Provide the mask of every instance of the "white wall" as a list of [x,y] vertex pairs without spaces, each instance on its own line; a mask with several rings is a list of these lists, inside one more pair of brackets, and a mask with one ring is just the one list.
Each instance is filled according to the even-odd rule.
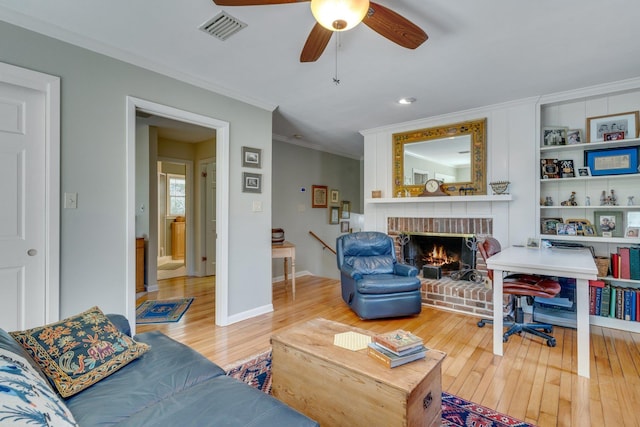
[[[131,96],[184,110],[230,123],[229,218],[229,275],[228,314],[238,317],[271,304],[271,264],[270,249],[271,207],[271,154],[272,116],[270,110],[231,99],[198,87],[4,23],[0,21],[0,61],[61,77],[61,192],[78,192],[78,209],[61,211],[61,267],[60,272],[61,316],[69,316],[97,304],[106,312],[126,313],[127,281],[125,249],[135,244],[126,240],[127,211],[126,116],[126,97]],[[261,194],[250,195],[241,192],[241,146],[247,144],[263,150],[263,190]],[[251,206],[254,199],[263,202],[263,213],[251,213]],[[247,268],[247,260],[251,260],[251,268]]]
[[487,182],[506,180],[511,181],[510,192],[515,200],[511,202],[483,202],[411,203],[376,204],[364,202],[365,229],[383,231],[387,229],[386,219],[391,216],[410,217],[490,217],[494,219],[494,235],[504,244],[525,243],[528,237],[535,237],[536,213],[537,204],[535,198],[537,165],[535,152],[537,97],[503,104],[491,106],[362,131],[365,138],[364,149],[364,195],[369,198],[372,190],[382,190],[382,197],[392,197],[393,184],[392,153],[392,134],[407,131],[477,119],[487,118]]

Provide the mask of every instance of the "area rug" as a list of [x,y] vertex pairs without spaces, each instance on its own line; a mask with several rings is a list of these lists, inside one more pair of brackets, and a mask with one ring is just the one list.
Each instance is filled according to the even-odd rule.
[[[442,418],[441,425],[448,427],[536,427],[529,424],[491,409],[460,398],[442,391]],[[272,385],[271,372],[271,349],[245,360],[237,362],[225,368],[228,376],[238,379],[270,395]]]
[[165,300],[148,300],[140,304],[136,309],[136,324],[142,324],[167,323],[176,322],[180,320],[195,298],[191,297],[189,298],[184,298]]

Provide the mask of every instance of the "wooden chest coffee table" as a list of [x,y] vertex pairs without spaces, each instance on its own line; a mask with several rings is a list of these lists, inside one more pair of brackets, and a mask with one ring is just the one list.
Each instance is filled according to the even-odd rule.
[[441,363],[446,354],[436,350],[429,350],[425,359],[413,362],[391,369],[367,355],[367,350],[353,351],[334,345],[334,334],[352,331],[373,336],[372,332],[324,319],[315,319],[272,336],[271,340],[273,349],[272,369],[273,381],[272,393],[277,398],[327,427],[342,426],[382,426],[386,427],[403,426],[441,426]]

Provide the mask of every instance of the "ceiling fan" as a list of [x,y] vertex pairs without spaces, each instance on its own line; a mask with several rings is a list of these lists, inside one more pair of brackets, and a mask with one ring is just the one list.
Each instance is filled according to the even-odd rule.
[[[370,28],[389,40],[408,49],[415,49],[427,40],[428,36],[422,29],[394,11],[368,0],[213,0],[217,6],[251,6],[293,3],[311,1],[312,12],[317,21],[307,39],[300,56],[300,62],[314,62],[321,56],[334,32],[347,30],[362,22]],[[331,9],[332,5],[325,5],[326,2],[337,4],[345,9],[346,15],[337,15],[331,16],[325,21],[323,16],[323,9]],[[356,16],[350,17],[349,12]]]

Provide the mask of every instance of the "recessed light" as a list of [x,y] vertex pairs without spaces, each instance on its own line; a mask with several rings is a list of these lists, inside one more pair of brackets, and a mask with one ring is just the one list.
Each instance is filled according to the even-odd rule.
[[303,137],[303,135],[299,134],[295,134],[292,136],[296,139],[302,139]]
[[414,97],[405,97],[403,98],[402,98],[397,101],[399,104],[406,105],[411,104],[417,101],[418,100]]

